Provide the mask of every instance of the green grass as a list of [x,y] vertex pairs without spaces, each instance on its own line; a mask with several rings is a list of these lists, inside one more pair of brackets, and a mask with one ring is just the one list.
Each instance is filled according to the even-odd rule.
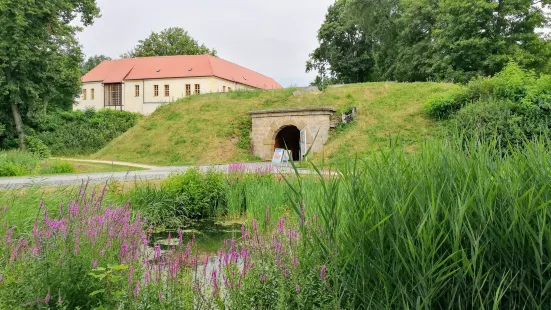
[[395,139],[412,149],[427,136],[439,135],[441,129],[436,123],[425,118],[420,108],[433,94],[444,94],[454,90],[458,86],[452,84],[436,83],[369,83],[349,85],[329,89],[321,94],[306,94],[292,97],[293,88],[275,91],[245,91],[222,94],[208,94],[200,96],[193,96],[164,106],[148,117],[141,120],[137,125],[92,156],[97,159],[125,161],[161,165],[199,164],[258,160],[249,156],[248,147],[247,122],[250,110],[320,106],[331,106],[342,112],[353,106],[358,108],[357,121],[344,129],[333,132],[325,148],[325,157],[334,162],[341,161],[351,154],[368,153],[388,146],[391,140]]
[[90,173],[111,172],[115,172],[136,171],[144,170],[146,169],[135,167],[99,163],[76,162],[76,161],[71,163],[75,168],[75,173]]

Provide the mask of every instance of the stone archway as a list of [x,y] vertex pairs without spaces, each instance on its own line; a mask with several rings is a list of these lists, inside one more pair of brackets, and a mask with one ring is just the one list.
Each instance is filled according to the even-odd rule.
[[273,154],[278,136],[286,128],[296,128],[299,132],[302,131],[306,134],[306,145],[307,149],[311,148],[312,152],[317,152],[321,151],[329,136],[329,130],[331,126],[331,116],[335,113],[335,109],[328,107],[318,107],[314,108],[305,108],[285,109],[254,111],[249,112],[252,118],[252,131],[251,138],[253,155],[257,156],[265,160],[270,160]]
[[299,161],[301,153],[300,148],[300,130],[295,126],[291,125],[289,126],[285,126],[281,128],[276,135],[274,142],[274,148],[281,148],[286,149],[290,151],[294,161]]

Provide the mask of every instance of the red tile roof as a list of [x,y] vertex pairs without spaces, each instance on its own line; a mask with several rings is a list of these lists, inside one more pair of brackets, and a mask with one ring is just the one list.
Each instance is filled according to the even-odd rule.
[[83,83],[90,82],[119,83],[125,80],[160,79],[169,78],[200,77],[215,76],[230,81],[262,89],[277,89],[282,87],[273,79],[220,58],[208,55],[183,55],[179,56],[171,56],[149,57],[104,61],[81,78]]

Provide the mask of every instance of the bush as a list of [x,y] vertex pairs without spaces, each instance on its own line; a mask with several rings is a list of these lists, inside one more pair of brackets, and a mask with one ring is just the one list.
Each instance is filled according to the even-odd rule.
[[36,136],[48,146],[54,155],[73,155],[94,153],[102,148],[115,138],[125,132],[136,124],[140,117],[139,114],[115,110],[105,109],[98,111],[91,110],[81,111],[66,111],[54,113],[48,115],[36,125]]
[[550,136],[551,120],[551,76],[543,75],[538,78],[530,71],[523,70],[514,62],[510,62],[504,69],[493,77],[487,78],[478,78],[471,80],[465,89],[444,97],[434,98],[425,104],[426,114],[435,119],[445,119],[455,116],[453,123],[468,136],[476,135],[483,139],[497,140],[502,144],[512,143],[521,144],[526,139],[541,135]]
[[44,163],[40,169],[40,174],[42,175],[55,174],[63,174],[74,173],[76,170],[73,164],[69,162],[65,161],[57,160],[52,160]]
[[196,169],[188,169],[185,173],[173,175],[163,182],[161,188],[171,194],[175,197],[175,201],[179,207],[178,213],[188,218],[194,219],[208,217],[212,217],[226,212],[227,205],[226,190],[226,180],[224,174],[213,171],[210,171],[204,174]]
[[4,151],[0,152],[0,177],[29,175],[35,173],[37,167],[40,161],[37,157],[27,152],[16,150],[12,150],[10,151]]
[[448,94],[430,98],[423,108],[428,116],[434,119],[441,120],[447,119],[451,117],[456,111],[460,110],[465,103],[465,92],[463,88],[461,90]]
[[[468,136],[478,136],[490,140],[497,140],[500,144],[504,146],[509,143],[516,144],[522,144],[527,139],[531,139],[542,135],[549,136],[549,119],[543,116],[532,108],[528,107],[523,108],[514,103],[507,101],[499,101],[482,102],[468,105],[465,108],[458,112],[454,120],[454,125]],[[534,113],[527,111],[531,109]],[[525,110],[520,112],[521,108]]]
[[49,158],[51,155],[50,149],[38,138],[33,136],[25,136],[25,140],[27,149],[30,153],[41,159]]
[[228,201],[227,196],[227,182],[224,174],[212,171],[203,173],[196,169],[190,169],[183,173],[174,174],[162,182],[160,187],[156,188],[150,185],[137,187],[125,195],[125,199],[131,199],[134,207],[146,215],[150,224],[157,226],[173,228],[181,226],[187,221],[191,219],[196,219],[209,218],[225,214],[227,210]]

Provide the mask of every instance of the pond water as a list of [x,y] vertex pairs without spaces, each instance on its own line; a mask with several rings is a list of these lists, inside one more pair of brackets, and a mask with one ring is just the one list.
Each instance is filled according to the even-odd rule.
[[[241,219],[228,221],[220,221],[216,219],[207,219],[196,221],[189,225],[181,228],[183,236],[183,244],[185,245],[192,240],[194,235],[197,246],[197,253],[216,254],[223,245],[224,240],[241,237],[241,228],[245,220]],[[162,250],[166,250],[169,246],[178,244],[178,236],[177,229],[173,229],[171,230],[166,230],[162,232],[153,234],[152,239],[153,244],[159,244]],[[170,233],[171,241],[169,242],[168,237]]]

